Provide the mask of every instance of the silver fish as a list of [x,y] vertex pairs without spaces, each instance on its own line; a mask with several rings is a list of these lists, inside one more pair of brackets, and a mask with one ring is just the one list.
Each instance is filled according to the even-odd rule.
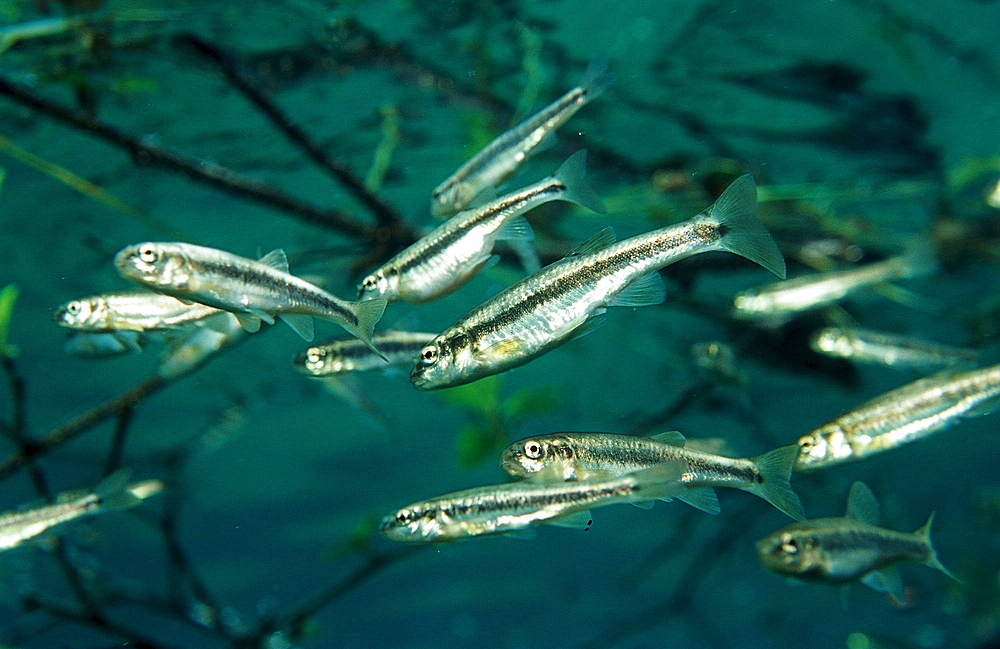
[[900,279],[908,279],[932,274],[937,268],[937,263],[932,252],[925,248],[916,248],[907,254],[851,269],[806,275],[741,292],[734,297],[733,317],[744,319],[755,319],[783,323],[798,313],[831,305],[845,298],[854,292],[873,285]]
[[915,381],[877,397],[819,427],[799,440],[800,453],[795,467],[798,472],[823,469],[889,451],[950,427],[963,419],[989,414],[1000,406],[1000,364],[967,371],[949,370]]
[[973,361],[978,357],[975,350],[951,347],[930,342],[913,337],[861,328],[827,327],[818,331],[811,337],[810,346],[814,351],[831,357],[844,358],[856,363],[880,365],[897,368],[926,368],[943,367]]
[[410,378],[419,389],[433,389],[463,384],[516,367],[593,328],[609,306],[641,306],[663,302],[666,288],[656,270],[690,255],[713,250],[726,250],[745,257],[783,277],[785,261],[770,235],[757,218],[754,180],[748,175],[737,179],[705,213],[679,224],[614,243],[607,240],[608,228],[565,258],[516,283],[467,314],[423,349]]
[[621,475],[645,469],[664,461],[683,460],[687,467],[681,479],[686,488],[677,498],[708,513],[718,513],[720,509],[713,487],[732,487],[747,491],[762,498],[797,521],[805,518],[801,503],[789,484],[789,479],[798,451],[795,445],[786,446],[757,457],[745,459],[727,457],[685,448],[685,437],[677,431],[647,437],[602,433],[583,433],[569,432],[530,437],[512,444],[501,454],[500,465],[509,474],[536,479],[577,480]]
[[262,321],[272,325],[276,317],[281,318],[308,342],[313,338],[313,316],[337,323],[369,345],[375,324],[382,315],[386,302],[380,299],[355,302],[341,300],[316,286],[289,273],[287,259],[280,248],[256,261],[215,249],[183,243],[157,243],[147,242],[126,247],[115,256],[115,265],[122,276],[158,292],[232,312],[247,331],[257,331]]
[[243,339],[248,334],[234,314],[223,312],[222,317],[216,318],[211,327],[204,325],[196,326],[187,336],[171,345],[161,357],[157,369],[157,375],[168,380],[174,380],[195,370],[223,349]]
[[561,200],[576,203],[603,214],[604,208],[600,199],[584,181],[586,152],[581,150],[572,156],[551,176],[535,184],[482,205],[459,213],[398,254],[363,280],[359,287],[358,298],[381,297],[391,301],[401,300],[413,304],[425,303],[449,294],[467,282],[489,261],[496,241],[503,239],[525,243],[533,238],[531,227],[521,215],[534,207],[550,201]]
[[608,479],[558,483],[519,482],[480,487],[457,492],[413,504],[385,518],[380,526],[383,534],[394,541],[429,543],[513,532],[541,523],[572,527],[588,527],[591,517],[588,508],[617,503],[642,503],[658,499],[668,500],[676,496],[683,487],[679,481],[686,465],[680,461],[662,463],[644,471]]
[[30,539],[35,537],[58,525],[101,512],[127,509],[138,505],[144,497],[152,494],[146,486],[136,485],[138,491],[133,493],[129,487],[128,480],[131,473],[129,469],[123,469],[109,476],[96,486],[93,492],[81,495],[77,492],[70,492],[59,495],[57,503],[23,511],[18,511],[0,514],[0,551],[11,549]]
[[128,292],[100,294],[70,301],[58,307],[55,313],[55,320],[60,325],[81,331],[100,333],[127,331],[141,332],[179,328],[219,313],[219,309],[202,304],[185,302],[169,295],[147,291],[126,291]]
[[310,347],[299,354],[294,360],[295,366],[301,371],[311,376],[322,377],[339,374],[372,370],[380,370],[396,367],[411,367],[423,347],[435,337],[435,333],[414,332],[391,330],[385,330],[374,335],[372,340],[384,357],[379,357],[356,338],[332,338]]
[[606,72],[607,60],[606,56],[599,56],[592,61],[579,84],[557,100],[536,114],[500,135],[461,167],[433,191],[431,211],[435,216],[442,217],[462,210],[484,191],[497,187],[511,177],[525,160],[549,143],[554,137],[554,131],[565,122],[589,101],[601,94],[614,80],[614,76]]
[[804,580],[838,584],[844,584],[858,580],[880,592],[888,592],[898,601],[903,602],[903,589],[898,572],[889,568],[900,561],[916,561],[937,569],[954,578],[938,559],[929,539],[933,513],[922,528],[907,534],[878,526],[878,505],[870,490],[862,482],[855,482],[851,488],[845,517],[809,520],[792,524],[769,535],[757,543],[758,556],[764,566],[775,573]]
[[77,357],[91,359],[104,359],[128,354],[141,352],[146,340],[141,332],[127,331],[101,333],[81,332],[72,332],[64,346],[64,351]]

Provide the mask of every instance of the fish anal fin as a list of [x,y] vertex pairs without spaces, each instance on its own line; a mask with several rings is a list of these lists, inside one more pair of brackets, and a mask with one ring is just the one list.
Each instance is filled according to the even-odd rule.
[[561,527],[588,530],[593,523],[593,519],[590,510],[583,510],[562,515],[552,519],[545,521],[545,524]]
[[530,241],[535,238],[534,231],[524,216],[520,215],[510,220],[498,231],[497,236],[498,240],[517,241]]
[[314,337],[314,326],[313,317],[309,315],[299,314],[282,314],[278,317],[294,330],[298,335],[308,342],[312,341]]
[[654,271],[642,276],[631,283],[609,303],[609,306],[622,307],[639,307],[660,304],[666,299],[667,292],[665,284],[659,272]]
[[862,577],[860,581],[867,586],[877,591],[889,594],[897,603],[902,604],[905,600],[905,595],[902,580],[898,569],[894,566],[890,566],[879,570],[874,571]]
[[721,509],[716,493],[711,487],[703,486],[688,486],[676,496],[678,499],[693,507],[709,514],[715,515],[720,513]]

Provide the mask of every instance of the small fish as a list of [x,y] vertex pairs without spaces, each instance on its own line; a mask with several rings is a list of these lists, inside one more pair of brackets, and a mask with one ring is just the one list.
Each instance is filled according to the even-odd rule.
[[892,450],[950,427],[963,419],[989,414],[1000,406],[1000,364],[967,371],[947,370],[913,382],[877,397],[835,418],[799,439],[800,450],[795,469],[800,472],[827,468]]
[[339,299],[316,286],[289,273],[287,259],[283,251],[278,249],[256,261],[215,249],[183,243],[157,243],[147,242],[126,247],[115,256],[115,265],[122,276],[158,292],[232,312],[248,332],[258,331],[261,321],[273,325],[275,317],[281,318],[307,341],[312,341],[314,328],[312,317],[318,317],[337,323],[369,345],[375,324],[381,317],[386,304],[386,300],[376,299],[360,302],[350,302]]
[[471,204],[475,198],[484,192],[499,186],[512,176],[525,160],[554,140],[554,131],[586,104],[604,91],[614,81],[614,76],[606,72],[607,56],[598,56],[591,62],[579,84],[560,98],[536,114],[500,135],[461,167],[433,191],[431,211],[434,216],[441,217],[456,213]]
[[140,332],[132,331],[126,331],[102,333],[94,333],[82,331],[72,333],[68,338],[64,346],[64,351],[77,357],[91,359],[102,359],[141,352],[146,340]]
[[139,332],[179,328],[219,313],[219,309],[202,304],[185,302],[169,295],[147,291],[130,291],[126,292],[101,294],[70,301],[58,307],[55,313],[55,319],[58,324],[76,330],[97,333],[128,331]]
[[382,357],[378,356],[356,338],[337,337],[326,340],[299,353],[294,360],[295,366],[301,371],[311,376],[322,377],[346,373],[404,367],[411,367],[423,347],[437,335],[432,333],[386,330],[373,335],[372,343],[380,350]]
[[135,486],[141,490],[134,494],[127,482],[132,472],[126,468],[112,474],[100,482],[92,492],[81,495],[77,492],[68,492],[58,496],[57,503],[23,511],[17,511],[0,514],[0,551],[11,549],[30,539],[35,537],[58,525],[101,512],[127,509],[138,505],[147,494],[152,495],[147,488]]
[[601,433],[561,433],[531,437],[511,444],[501,454],[500,465],[509,474],[535,479],[576,480],[617,476],[645,469],[664,461],[681,460],[688,466],[681,479],[686,488],[677,498],[713,515],[721,510],[713,487],[734,487],[755,494],[796,520],[804,520],[804,513],[801,503],[789,484],[789,479],[798,451],[795,445],[785,446],[755,458],[745,459],[732,458],[684,448],[685,438],[680,432],[670,432],[648,437]]
[[224,317],[216,319],[211,327],[204,325],[197,326],[187,336],[171,345],[161,357],[157,369],[157,374],[164,379],[173,380],[189,373],[206,362],[221,350],[243,339],[247,333],[233,313],[223,312]]
[[758,556],[765,567],[775,573],[803,580],[839,584],[846,584],[857,580],[880,592],[888,592],[900,603],[904,600],[902,583],[893,565],[902,561],[916,561],[940,570],[950,577],[955,578],[939,561],[930,540],[933,512],[924,526],[909,534],[879,527],[878,503],[864,482],[855,482],[851,488],[845,517],[817,519],[794,523],[767,536],[757,543]]
[[831,357],[844,358],[856,363],[880,365],[897,368],[926,368],[943,367],[976,360],[978,354],[975,350],[956,348],[929,342],[914,337],[860,328],[828,327],[815,332],[810,341],[810,346],[814,351]]
[[391,301],[401,300],[413,304],[425,303],[449,294],[467,282],[489,262],[495,242],[502,239],[524,243],[534,238],[531,227],[521,215],[534,207],[550,201],[561,200],[579,204],[601,213],[605,211],[600,199],[584,181],[586,152],[579,151],[568,159],[553,175],[535,184],[472,209],[461,212],[400,253],[363,280],[359,287],[358,298],[381,297]]
[[521,365],[576,336],[594,329],[609,306],[641,306],[661,303],[665,298],[665,285],[656,270],[690,255],[713,250],[725,250],[746,257],[780,276],[784,276],[784,259],[767,230],[756,217],[756,189],[752,178],[748,175],[738,178],[706,212],[685,222],[614,243],[610,229],[604,230],[564,258],[504,290],[469,313],[424,348],[410,378],[418,389],[433,389],[465,384]]
[[734,297],[733,317],[742,319],[758,319],[781,324],[798,313],[831,305],[845,298],[852,293],[866,287],[895,280],[906,279],[929,275],[937,270],[937,263],[932,252],[919,246],[907,254],[851,269],[806,275],[741,292]]
[[394,541],[427,543],[451,541],[466,538],[515,532],[536,524],[545,523],[559,526],[587,528],[592,521],[589,508],[618,503],[642,503],[659,499],[670,500],[684,488],[679,481],[686,465],[678,461],[662,463],[643,471],[607,479],[559,483],[519,482],[479,487],[453,493],[405,507],[382,521],[381,532]]

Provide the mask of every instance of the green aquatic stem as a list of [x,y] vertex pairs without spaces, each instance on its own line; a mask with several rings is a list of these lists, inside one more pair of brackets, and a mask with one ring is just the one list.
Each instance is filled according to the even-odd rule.
[[[13,358],[17,356],[17,348],[8,343],[8,339],[9,327],[15,302],[20,291],[16,285],[11,284],[0,290],[0,357]],[[2,174],[0,174],[0,180],[2,180]]]

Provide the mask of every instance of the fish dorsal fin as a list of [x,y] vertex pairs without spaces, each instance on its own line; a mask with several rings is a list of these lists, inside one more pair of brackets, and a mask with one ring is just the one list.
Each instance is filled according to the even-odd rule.
[[667,444],[680,447],[684,447],[686,443],[686,439],[683,434],[678,431],[666,431],[650,436],[651,439],[661,443]]
[[583,511],[575,512],[567,514],[545,521],[546,524],[561,527],[588,530],[593,522],[592,514],[588,509]]
[[278,248],[261,257],[258,261],[263,264],[282,272],[289,273],[289,268],[288,261],[285,253],[282,248]]
[[612,227],[610,226],[604,228],[574,248],[567,254],[565,258],[569,258],[591,253],[604,248],[616,242],[616,236]]
[[847,506],[846,517],[871,525],[877,525],[880,517],[879,505],[875,497],[869,488],[862,481],[855,481],[852,485],[850,491]]
[[532,228],[524,216],[520,215],[507,222],[498,232],[497,238],[501,240],[518,241],[530,241],[534,239],[534,233]]
[[312,341],[314,337],[314,324],[312,316],[303,314],[281,314],[278,317],[291,327],[298,335],[308,342]]
[[660,274],[656,270],[642,276],[631,283],[616,297],[610,302],[608,306],[623,307],[638,307],[656,305],[665,301],[667,292],[666,286]]

